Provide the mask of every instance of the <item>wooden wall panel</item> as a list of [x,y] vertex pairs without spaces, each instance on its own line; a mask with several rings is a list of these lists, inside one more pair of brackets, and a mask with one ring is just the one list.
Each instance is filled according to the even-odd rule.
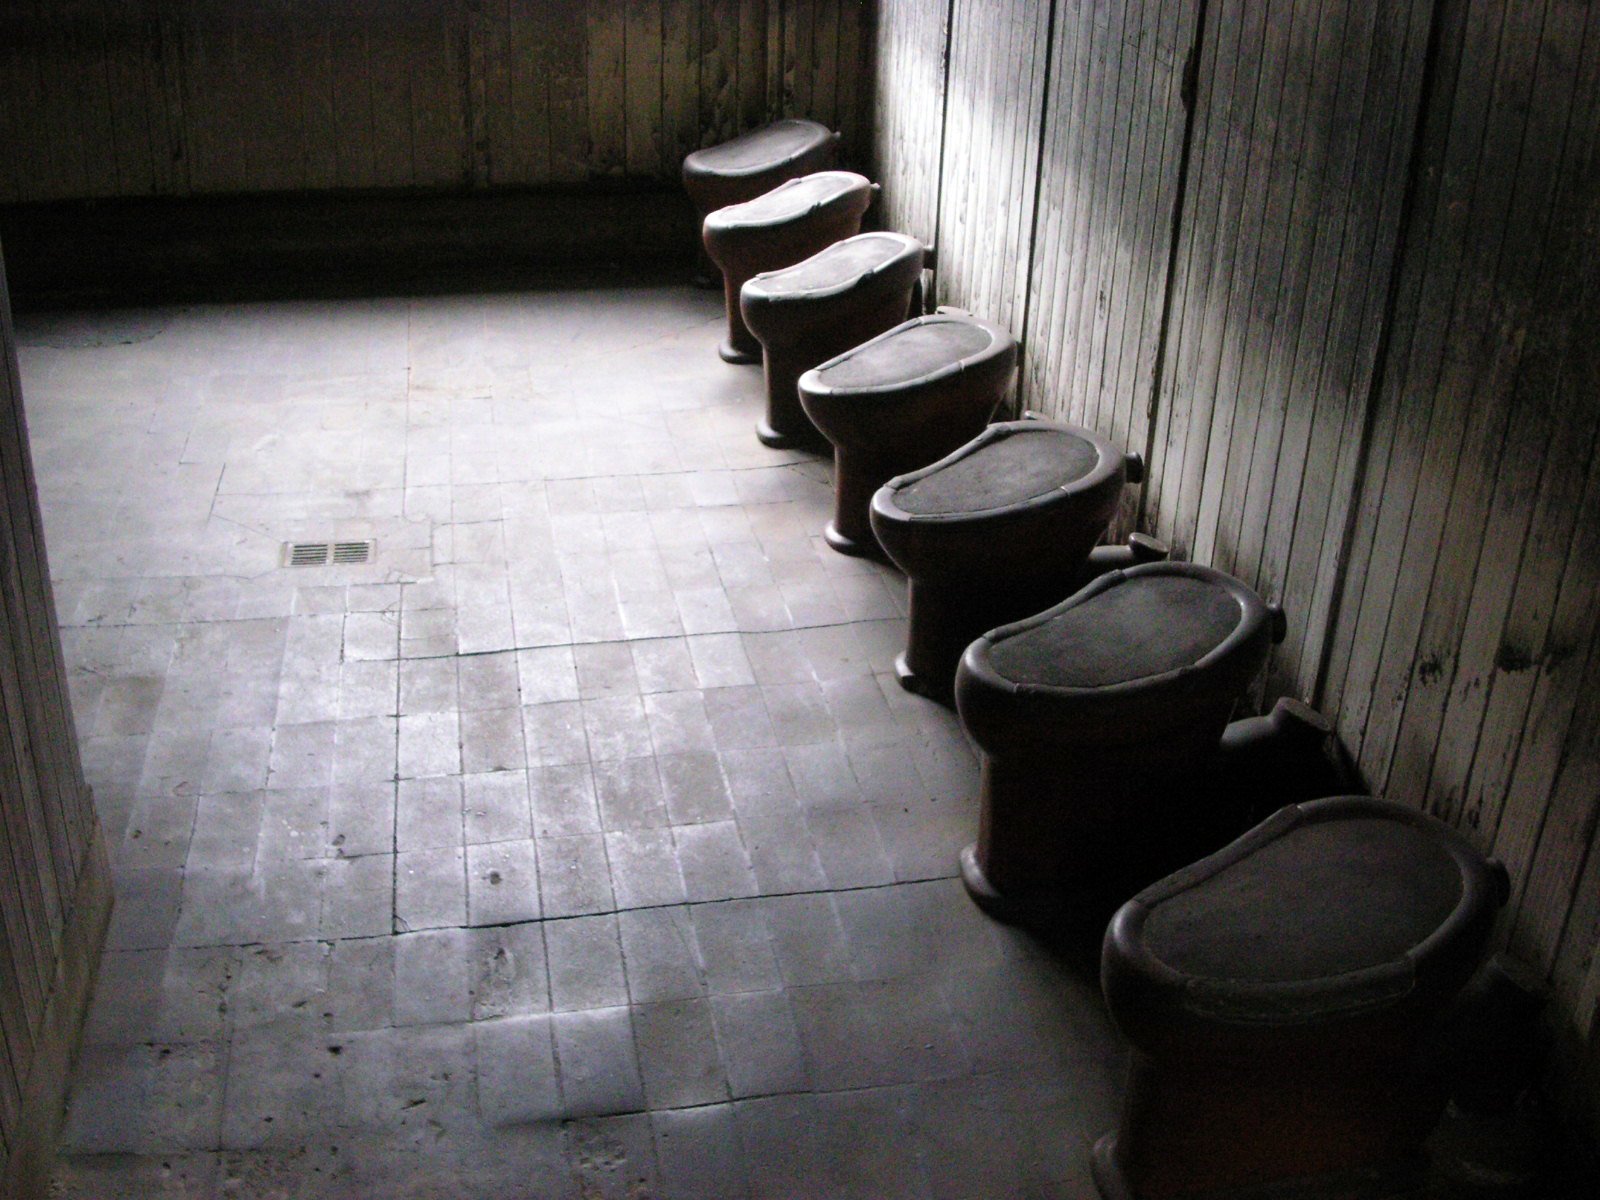
[[1212,7],[1203,42],[1188,208],[1182,222],[1172,328],[1145,516],[1150,527],[1187,555],[1231,571],[1286,607],[1291,632],[1274,657],[1273,688],[1308,695],[1313,691],[1361,438],[1395,250],[1427,43],[1426,12],[1371,0],[1326,4],[1226,0]]
[[902,231],[932,244],[936,235],[939,178],[943,128],[948,4],[915,0],[880,0],[876,28],[877,85],[873,135],[873,174],[883,187],[876,219],[884,228]]
[[971,310],[1020,334],[1026,304],[1028,251],[1032,232],[1047,62],[1050,4],[1013,4],[1003,0],[955,0],[950,26],[965,35],[951,38],[937,235],[940,245],[939,300]]
[[[1502,937],[1553,983],[1561,1069],[1575,1112],[1600,1124],[1600,460],[1600,97],[1600,7],[1580,0],[1439,0],[1417,5],[1311,0],[1055,0],[1002,13],[978,0],[906,0],[885,0],[879,20],[875,142],[890,222],[940,231],[942,297],[1018,323],[1028,406],[1094,426],[1149,456],[1139,522],[1186,556],[1232,571],[1284,605],[1291,623],[1258,699],[1298,693],[1332,715],[1372,788],[1454,823],[1507,864],[1515,883]],[[937,99],[945,54],[951,79],[940,141]],[[1193,105],[1183,104],[1183,63],[1194,62]],[[1026,270],[1025,304],[1007,285]],[[1006,18],[1051,34],[1025,37]],[[1014,221],[1037,194],[1034,220]]]
[[1423,181],[1395,315],[1390,371],[1375,407],[1372,448],[1328,672],[1327,697],[1371,781],[1457,824],[1504,860],[1514,880],[1510,946],[1552,977],[1568,1036],[1596,1071],[1597,874],[1600,870],[1600,657],[1594,597],[1600,594],[1600,467],[1595,459],[1600,370],[1591,315],[1600,296],[1600,268],[1593,250],[1600,227],[1600,60],[1600,16],[1590,4],[1463,2],[1442,4],[1438,78],[1423,140]]
[[610,179],[673,182],[684,154],[781,115],[807,115],[845,130],[848,153],[865,162],[871,7],[862,0],[406,0],[26,0],[0,13],[0,126],[12,151],[0,165],[0,202],[123,196],[375,189],[464,191]]
[[[61,999],[62,955],[82,953],[76,932],[85,914],[79,911],[84,875],[103,861],[92,800],[83,778],[70,711],[18,378],[3,266],[0,262],[0,982],[0,1191],[11,1196],[18,1170],[37,1168],[36,1146],[52,1137],[66,1083],[42,1089],[35,1064],[59,1061],[64,1047],[55,1044],[63,1003],[87,1005],[87,994]],[[48,1091],[49,1111],[40,1112],[33,1099]],[[21,1165],[14,1159],[24,1146],[35,1161]],[[93,922],[103,931],[103,912]]]
[[[1027,407],[1093,428],[1129,449],[1145,453],[1186,117],[1182,91],[1184,65],[1193,39],[1198,3],[1152,6],[1129,2],[1107,5],[1078,0],[1060,0],[1056,8],[1052,65],[1045,115],[1022,400]],[[1130,492],[1123,525],[1131,524],[1136,493]]]

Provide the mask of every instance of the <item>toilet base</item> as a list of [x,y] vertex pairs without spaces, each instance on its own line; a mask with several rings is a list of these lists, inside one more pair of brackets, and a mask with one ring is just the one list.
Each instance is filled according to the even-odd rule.
[[775,429],[764,416],[756,423],[756,436],[763,445],[775,449],[798,449],[816,453],[824,453],[828,445],[819,435],[807,436],[802,433],[786,433]]
[[[1427,1194],[1426,1161],[1418,1158],[1385,1167],[1339,1172],[1283,1180],[1247,1187],[1233,1187],[1222,1190],[1170,1193],[1170,1200],[1423,1200]],[[1091,1156],[1092,1177],[1101,1200],[1168,1200],[1168,1196],[1147,1198],[1134,1190],[1116,1158],[1117,1134],[1108,1132],[1096,1141]]]
[[964,887],[977,907],[995,920],[1009,924],[1018,923],[1023,914],[1021,908],[996,889],[989,880],[977,856],[978,847],[976,841],[965,847],[959,854],[960,874]]
[[953,698],[948,687],[941,692],[934,682],[924,675],[919,675],[910,665],[906,651],[901,651],[894,660],[894,669],[897,680],[905,691],[948,706],[953,705]]
[[761,354],[759,348],[754,352],[742,350],[735,346],[731,340],[725,339],[718,345],[718,355],[725,362],[737,365],[759,364],[761,360]]
[[[840,532],[835,521],[831,519],[824,528],[824,539],[832,549],[847,556],[868,558],[881,561],[886,558],[875,540],[859,540]],[[899,659],[895,668],[899,671]]]
[[1116,1133],[1107,1133],[1097,1140],[1092,1148],[1091,1165],[1093,1181],[1102,1200],[1136,1200],[1123,1172],[1115,1159]]

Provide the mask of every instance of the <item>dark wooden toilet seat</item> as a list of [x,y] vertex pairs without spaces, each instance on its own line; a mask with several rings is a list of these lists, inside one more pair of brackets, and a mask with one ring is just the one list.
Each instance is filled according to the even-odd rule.
[[793,265],[753,276],[741,288],[741,312],[746,325],[763,346],[768,408],[756,431],[762,443],[775,447],[828,445],[800,405],[796,383],[802,373],[904,321],[924,266],[926,248],[915,238],[892,232],[872,232],[846,238]]
[[1437,1014],[1474,973],[1507,890],[1504,869],[1484,858],[1460,835],[1414,809],[1368,797],[1337,797],[1286,807],[1231,845],[1148,887],[1119,909],[1105,937],[1101,978],[1111,1013],[1136,1050],[1125,1115],[1119,1130],[1096,1147],[1096,1177],[1104,1196],[1149,1198],[1215,1194],[1338,1173],[1402,1165],[1414,1158],[1443,1105],[1443,1090],[1423,1059],[1423,1039]]
[[1238,580],[1202,565],[1159,562],[1104,574],[1055,608],[982,635],[967,648],[957,673],[954,696],[963,726],[981,754],[980,837],[962,855],[963,879],[976,902],[1002,920],[1048,916],[1065,904],[1108,912],[1122,897],[1210,846],[1194,846],[1195,779],[1215,752],[1233,707],[1265,662],[1271,642],[1282,634],[1281,615]]
[[942,309],[936,313],[911,319],[803,374],[798,384],[799,401],[813,423],[833,443],[835,458],[835,513],[824,534],[832,547],[846,554],[877,553],[869,512],[872,494],[891,477],[942,457],[980,432],[1002,399],[1015,373],[1018,345],[1006,330],[957,310]]
[[729,338],[718,351],[727,362],[759,362],[761,347],[744,323],[740,308],[740,292],[744,283],[756,274],[792,265],[855,233],[877,187],[864,177],[848,171],[822,171],[787,180],[756,198],[713,210],[703,221],[703,237],[706,251],[723,273]]
[[937,699],[947,699],[962,650],[981,633],[1056,604],[1072,592],[1085,560],[1114,515],[1125,483],[1142,479],[1142,463],[1088,429],[1056,422],[1026,420],[997,423],[937,462],[888,481],[871,500],[870,525],[887,554],[908,576],[911,614],[907,648],[897,662],[897,673],[906,688]]
[[840,135],[813,120],[783,119],[747,132],[725,142],[690,153],[683,161],[683,183],[702,217],[718,208],[755,198],[788,179],[825,169],[833,165]]

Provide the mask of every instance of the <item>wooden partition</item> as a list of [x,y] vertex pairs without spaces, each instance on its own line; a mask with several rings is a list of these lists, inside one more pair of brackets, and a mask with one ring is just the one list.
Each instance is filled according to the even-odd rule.
[[684,153],[781,115],[804,115],[843,129],[849,149],[865,150],[870,8],[859,0],[15,0],[0,11],[0,203],[89,198],[376,189],[459,191],[622,180],[675,181]]
[[[1373,790],[1433,812],[1506,861],[1515,885],[1502,936],[1553,983],[1560,1072],[1576,1113],[1600,1113],[1600,564],[1600,293],[1600,6],[1566,0],[1332,0],[1047,0],[999,7],[973,0],[881,0],[876,125],[885,214],[940,234],[940,297],[1009,323],[1024,345],[1022,400],[1030,408],[1088,424],[1147,457],[1151,477],[1124,519],[1168,540],[1178,554],[1230,570],[1285,606],[1291,632],[1274,656],[1262,698],[1298,694],[1333,715]],[[938,141],[910,144],[928,126],[928,78],[943,78]]]
[[43,1196],[72,1055],[88,1003],[110,907],[109,872],[90,793],[84,783],[70,708],[21,399],[3,265],[0,261],[0,638],[0,1194],[26,1199]]

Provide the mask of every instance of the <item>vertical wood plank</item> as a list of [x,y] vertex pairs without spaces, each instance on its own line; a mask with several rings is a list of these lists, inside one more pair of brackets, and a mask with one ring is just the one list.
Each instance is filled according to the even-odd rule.
[[116,196],[122,190],[118,176],[114,102],[109,86],[106,14],[104,0],[76,0],[52,7],[51,20],[64,28],[60,69],[76,138],[80,142],[84,173],[84,195],[96,197]]
[[[781,39],[781,20],[773,0],[736,0],[738,9],[737,78],[741,130],[753,128],[777,116],[777,107],[772,99],[769,78],[776,69],[770,43],[773,37]],[[771,34],[769,38],[769,17],[771,21]]]
[[699,52],[698,81],[699,128],[695,148],[717,144],[738,135],[741,122],[739,72],[740,58],[740,0],[701,0],[699,7]]
[[408,45],[418,36],[415,7],[419,0],[406,0],[398,6],[383,0],[359,0],[367,41],[367,65],[370,92],[371,124],[369,132],[357,131],[372,141],[373,187],[398,188],[414,186],[419,180],[414,153],[413,93]]
[[1048,5],[1022,9],[993,0],[957,0],[952,22],[944,159],[938,229],[951,254],[941,253],[941,297],[1007,327],[1020,321],[1026,301],[1027,240],[1032,231],[1040,118],[1044,100]]
[[414,183],[422,187],[442,189],[463,186],[471,181],[471,141],[467,124],[468,63],[466,11],[462,0],[441,4],[420,0],[404,21],[402,54],[409,64]]
[[662,0],[627,0],[624,36],[624,106],[625,166],[628,175],[647,177],[658,174],[663,160],[663,95]]
[[625,24],[623,7],[612,0],[590,0],[587,9],[587,105],[589,136],[588,172],[595,176],[621,176],[626,170],[626,142],[624,78],[625,48]]
[[308,190],[322,190],[337,186],[339,152],[335,114],[335,77],[333,35],[335,7],[312,0],[296,0],[287,13],[286,31],[289,37],[293,59],[292,74],[299,106],[302,162],[300,186]]
[[909,233],[931,244],[936,236],[940,149],[943,138],[944,68],[947,40],[945,8],[909,0],[883,0],[878,7],[876,33],[877,92],[873,115],[873,170],[882,187],[880,218],[886,227]]
[[229,96],[238,88],[234,81],[240,74],[236,53],[236,14],[232,6],[217,0],[187,0],[177,8],[177,75],[182,91],[181,106],[188,184],[197,193],[244,191],[249,178],[247,156],[249,143],[236,103],[217,104],[216,97]]
[[162,75],[162,24],[151,0],[111,0],[106,9],[105,47],[119,195],[147,195],[170,191],[173,150],[168,134],[167,102]]
[[[1431,599],[1422,634],[1423,647],[1449,647],[1453,677],[1409,697],[1405,719],[1433,746],[1429,762],[1400,765],[1390,776],[1425,793],[1429,810],[1451,821],[1463,817],[1467,774],[1485,715],[1507,615],[1522,582],[1516,563],[1534,574],[1538,563],[1523,556],[1533,531],[1535,499],[1549,470],[1565,465],[1565,452],[1552,444],[1556,414],[1548,403],[1562,366],[1572,361],[1569,313],[1543,307],[1574,273],[1568,264],[1583,254],[1584,237],[1572,228],[1583,209],[1586,182],[1572,179],[1573,163],[1588,165],[1589,154],[1572,144],[1583,131],[1568,128],[1590,114],[1594,101],[1595,69],[1585,78],[1560,54],[1539,53],[1535,62],[1509,220],[1511,230],[1495,270],[1498,299],[1492,346],[1475,373],[1477,410],[1489,409],[1500,432],[1476,459],[1463,462],[1451,502],[1452,523],[1473,510],[1482,515],[1465,549],[1449,548],[1462,567],[1450,573],[1449,605]],[[1560,4],[1551,6],[1538,35],[1539,44],[1581,44],[1585,12]],[[1566,143],[1564,155],[1547,151]],[[1492,458],[1493,477],[1482,478]]]
[[369,188],[376,185],[378,176],[378,154],[373,77],[369,61],[367,13],[357,4],[344,4],[328,7],[330,58],[332,69],[331,96],[336,186],[343,188]]
[[543,41],[547,45],[551,66],[547,91],[549,112],[549,178],[555,182],[576,182],[586,177],[593,153],[589,137],[588,94],[588,24],[578,19],[561,0],[541,0],[537,18]]
[[498,174],[516,178],[520,154],[521,175],[526,176],[527,139],[519,136],[515,126],[522,116],[512,99],[513,54],[510,33],[510,0],[465,0],[467,48],[467,112],[465,117],[471,185],[478,190],[489,186]]
[[870,161],[871,135],[869,117],[874,103],[869,59],[872,12],[863,0],[841,0],[839,7],[833,118],[834,126],[844,135],[844,160],[864,168]]
[[700,139],[699,113],[700,107],[701,22],[698,3],[694,0],[662,0],[662,117],[661,158],[655,173],[663,180],[679,179],[683,158],[698,147]]

